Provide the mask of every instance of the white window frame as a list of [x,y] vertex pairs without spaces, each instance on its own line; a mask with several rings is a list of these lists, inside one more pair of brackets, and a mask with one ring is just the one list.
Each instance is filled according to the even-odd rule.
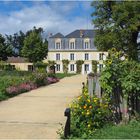
[[61,68],[60,64],[56,64],[56,71],[60,71],[61,69]]
[[[57,61],[61,60],[61,56],[60,56],[60,53],[56,53],[56,59]],[[57,58],[59,58],[57,59]],[[58,57],[59,56],[59,57]]]
[[89,41],[85,41],[84,43],[84,47],[85,49],[89,49]]
[[70,71],[73,72],[75,71],[75,65],[74,64],[70,64]]
[[[70,60],[76,60],[75,59],[75,54],[74,53],[70,53]],[[73,59],[71,59],[71,58],[72,58]]]
[[85,59],[83,60],[89,60],[89,53],[85,53],[85,57],[84,55]]
[[[61,50],[61,42],[55,42],[55,49],[59,50],[60,48]],[[59,44],[59,45],[58,46],[58,44]]]
[[99,53],[99,60],[104,60],[104,53]]

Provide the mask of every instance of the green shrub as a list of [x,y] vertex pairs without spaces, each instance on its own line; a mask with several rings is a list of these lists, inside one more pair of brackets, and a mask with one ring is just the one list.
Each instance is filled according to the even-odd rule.
[[45,73],[34,73],[33,78],[34,76],[33,80],[34,82],[37,86],[38,87],[42,86],[47,85],[47,74]]
[[107,99],[102,98],[101,100],[95,96],[94,97],[90,97],[88,94],[87,88],[85,88],[82,95],[77,98],[79,99],[76,100],[70,105],[71,109],[71,124],[72,126],[71,131],[71,135],[72,137],[83,138],[87,138],[92,133],[96,132],[96,130],[102,128],[105,124],[110,123],[111,123],[112,119],[112,113],[110,108],[109,107],[109,103],[107,100]]

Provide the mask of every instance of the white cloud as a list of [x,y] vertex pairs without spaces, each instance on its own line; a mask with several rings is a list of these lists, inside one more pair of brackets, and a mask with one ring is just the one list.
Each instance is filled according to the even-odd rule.
[[[64,12],[70,12],[72,9],[74,5],[73,4],[70,8],[66,5],[63,6],[63,10],[61,7],[60,12],[58,8],[55,11],[54,5],[47,5],[42,3],[38,5],[36,4],[31,7],[25,7],[19,11],[15,11],[8,14],[10,15],[1,15],[0,13],[0,22],[1,24],[0,29],[0,33],[5,34],[12,34],[18,32],[19,30],[26,31],[34,27],[34,26],[38,27],[42,27],[48,32],[54,32],[52,33],[60,32],[66,34],[76,29],[85,28],[87,27],[87,22],[85,18],[83,17],[77,17],[70,21],[61,13]],[[89,24],[88,28],[92,28],[94,27],[90,24]]]

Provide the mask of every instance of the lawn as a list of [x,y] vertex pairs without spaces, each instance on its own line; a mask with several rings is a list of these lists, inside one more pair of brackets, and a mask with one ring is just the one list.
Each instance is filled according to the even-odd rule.
[[140,121],[136,121],[134,120],[129,123],[130,124],[125,125],[111,126],[105,127],[97,131],[91,138],[94,139],[140,139]]
[[57,73],[55,74],[57,78],[61,79],[65,77],[68,77],[76,75],[77,74],[73,74],[71,73],[72,74],[68,73],[67,74],[65,73]]

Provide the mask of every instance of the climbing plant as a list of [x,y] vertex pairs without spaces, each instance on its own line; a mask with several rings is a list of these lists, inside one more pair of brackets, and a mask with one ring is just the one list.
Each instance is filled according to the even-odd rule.
[[92,60],[92,69],[93,73],[97,73],[97,66],[98,62],[96,60]]
[[63,71],[64,73],[68,73],[68,68],[69,60],[65,59],[63,61],[62,59],[63,67]]
[[80,74],[82,69],[82,64],[84,64],[84,61],[82,60],[78,60],[76,61],[77,73]]
[[49,59],[48,64],[49,68],[50,67],[56,64],[56,62],[54,61],[50,61]]

